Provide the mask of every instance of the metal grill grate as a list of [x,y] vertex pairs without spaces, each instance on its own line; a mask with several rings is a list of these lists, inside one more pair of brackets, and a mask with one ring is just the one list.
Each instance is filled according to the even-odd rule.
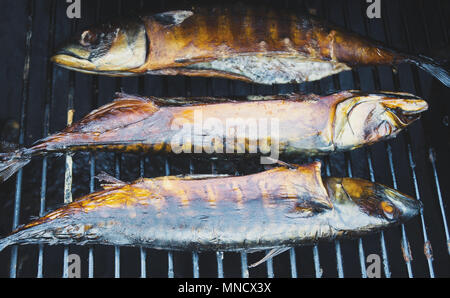
[[[388,67],[361,68],[313,83],[299,85],[259,86],[218,79],[150,76],[118,79],[92,76],[71,72],[56,67],[47,60],[56,46],[79,28],[134,10],[162,11],[189,5],[189,1],[82,1],[82,20],[76,21],[66,19],[66,1],[49,0],[43,1],[21,0],[3,5],[2,14],[16,12],[17,18],[0,18],[11,31],[0,62],[5,67],[8,77],[0,81],[7,95],[1,100],[5,107],[0,113],[0,119],[17,118],[20,125],[18,141],[20,145],[28,145],[37,139],[56,131],[95,108],[111,100],[113,92],[122,89],[129,93],[162,96],[269,94],[293,92],[314,92],[323,94],[333,90],[350,89],[407,91],[426,98],[432,107],[424,118],[394,140],[352,152],[324,158],[324,175],[361,177],[389,185],[422,200],[425,209],[420,216],[404,225],[356,240],[344,240],[293,249],[261,266],[248,270],[247,265],[260,258],[263,254],[161,252],[144,248],[32,246],[13,247],[0,253],[0,276],[67,277],[68,254],[75,253],[82,257],[83,276],[139,277],[299,277],[303,276],[328,277],[366,277],[366,256],[377,253],[382,258],[384,277],[421,277],[450,276],[450,241],[447,220],[446,202],[449,186],[441,182],[449,180],[448,104],[449,90],[414,67],[403,65],[396,69]],[[21,223],[27,222],[30,216],[44,215],[46,206],[53,207],[96,189],[95,175],[102,169],[124,180],[183,173],[227,173],[241,175],[261,170],[257,164],[215,161],[183,160],[173,157],[99,153],[68,155],[64,158],[45,157],[41,160],[33,161],[14,178],[0,186],[0,229],[3,236]],[[313,1],[265,1],[267,5],[293,9],[300,12],[315,11],[319,16],[356,32],[383,41],[389,46],[412,52],[432,53],[433,49],[448,45],[450,22],[443,17],[450,12],[449,1],[413,1],[399,0],[382,2],[382,20],[371,20],[365,17],[366,1]]]

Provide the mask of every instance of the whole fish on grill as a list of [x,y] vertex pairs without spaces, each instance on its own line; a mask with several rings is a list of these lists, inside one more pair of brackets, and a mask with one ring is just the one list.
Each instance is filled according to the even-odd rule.
[[[267,96],[252,96],[232,99],[222,98],[143,98],[119,93],[119,99],[92,112],[79,121],[60,132],[38,141],[34,146],[0,154],[0,179],[4,181],[29,162],[32,157],[52,153],[65,153],[73,151],[96,151],[142,152],[184,154],[217,158],[244,157],[249,154],[257,154],[278,159],[278,154],[323,155],[338,151],[350,150],[382,140],[395,137],[401,130],[420,117],[420,113],[429,107],[424,100],[407,93],[366,93],[358,91],[343,91],[329,96],[303,95],[296,94]],[[263,160],[262,163],[271,163]]]
[[142,16],[129,20],[122,20],[105,24],[86,30],[60,49],[52,59],[60,66],[83,72],[113,76],[127,76],[144,74],[219,77],[263,84],[299,83],[318,80],[325,77],[360,66],[379,65],[395,65],[403,63],[412,63],[423,69],[446,85],[450,87],[450,72],[438,62],[422,55],[409,55],[388,48],[374,41],[321,21],[312,16],[283,11],[236,6],[232,8],[197,8],[190,10],[180,10]]
[[421,202],[386,186],[355,178],[326,178],[322,180],[320,162],[303,166],[286,164],[261,173],[245,176],[217,176],[211,175],[171,176],[149,179],[140,179],[131,183],[125,183],[105,174],[100,177],[107,182],[103,190],[85,196],[19,228],[6,238],[0,240],[0,250],[15,244],[75,244],[80,245],[95,244],[129,246],[143,246],[156,249],[202,251],[252,251],[272,249],[269,258],[290,247],[346,237],[354,237],[377,231],[405,221],[418,214],[421,207]]

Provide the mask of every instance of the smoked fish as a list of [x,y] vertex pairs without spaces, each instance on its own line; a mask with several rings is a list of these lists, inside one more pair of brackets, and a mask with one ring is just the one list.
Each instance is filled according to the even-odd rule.
[[107,181],[103,189],[85,196],[46,215],[20,227],[7,237],[0,240],[0,251],[10,245],[20,244],[81,245],[98,244],[102,245],[141,246],[156,249],[194,251],[254,251],[272,249],[271,257],[290,247],[315,243],[319,241],[355,237],[380,230],[405,221],[418,214],[421,209],[421,202],[383,185],[355,178],[326,178],[322,180],[320,162],[302,166],[294,165],[278,166],[269,170],[248,176],[219,176],[209,175],[171,176],[149,179],[140,179],[131,183],[125,183],[105,174],[100,175],[102,180]]
[[84,31],[58,50],[51,60],[63,67],[83,72],[113,76],[127,76],[147,74],[162,75],[179,75],[227,78],[262,84],[274,84],[299,83],[316,80],[361,66],[394,65],[409,63],[416,65],[441,81],[445,86],[450,86],[450,72],[438,62],[422,55],[409,55],[387,48],[379,43],[319,20],[312,16],[266,9],[237,6],[230,8],[195,8],[191,10],[183,10],[171,11],[103,24]]
[[37,142],[34,146],[0,154],[0,181],[4,181],[29,162],[32,157],[52,153],[63,153],[79,151],[91,151],[140,152],[186,154],[219,158],[242,157],[246,154],[257,154],[278,159],[278,154],[323,155],[338,151],[350,150],[379,141],[394,137],[404,128],[419,118],[421,113],[429,107],[424,100],[407,93],[366,93],[358,91],[344,91],[327,96],[293,94],[269,96],[252,96],[240,98],[143,98],[119,93],[117,100],[94,111],[60,132],[49,136]]

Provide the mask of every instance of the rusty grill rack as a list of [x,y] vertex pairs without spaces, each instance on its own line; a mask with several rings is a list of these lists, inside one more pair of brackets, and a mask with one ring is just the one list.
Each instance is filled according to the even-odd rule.
[[[337,154],[324,158],[324,175],[361,177],[386,184],[414,196],[425,204],[421,215],[406,224],[355,240],[343,240],[290,249],[287,253],[249,271],[246,264],[260,258],[262,254],[164,252],[143,248],[55,246],[14,246],[0,253],[0,276],[19,277],[67,277],[69,252],[82,256],[82,277],[108,276],[112,277],[302,277],[366,277],[366,259],[369,254],[381,255],[383,277],[450,277],[450,243],[446,204],[449,191],[449,138],[448,119],[450,90],[414,66],[386,67],[364,67],[316,82],[298,85],[262,86],[217,79],[148,76],[136,78],[106,78],[75,73],[54,66],[48,59],[55,47],[78,29],[130,11],[161,11],[190,5],[189,1],[82,1],[82,20],[68,20],[66,15],[67,2],[54,0],[22,0],[2,4],[2,28],[15,28],[3,35],[12,38],[5,44],[0,61],[6,70],[4,80],[0,80],[5,95],[1,100],[5,108],[0,111],[0,119],[18,117],[20,126],[18,142],[23,146],[62,128],[91,110],[111,100],[114,91],[123,90],[129,93],[158,96],[271,94],[293,92],[312,92],[323,94],[333,90],[350,89],[407,91],[426,98],[430,104],[430,109],[421,120],[393,140],[344,154]],[[9,181],[0,186],[0,231],[3,235],[26,221],[33,215],[44,215],[47,204],[50,208],[96,189],[95,175],[102,169],[126,180],[182,173],[219,173],[246,174],[259,170],[249,162],[233,162],[186,160],[147,155],[133,156],[124,154],[92,153],[58,158],[48,157],[32,162]],[[409,52],[421,52],[431,55],[434,49],[449,45],[450,20],[444,18],[450,11],[449,1],[382,1],[382,18],[377,20],[365,18],[366,0],[301,1],[264,1],[267,5],[315,13],[320,17],[359,33],[383,41],[388,45]]]

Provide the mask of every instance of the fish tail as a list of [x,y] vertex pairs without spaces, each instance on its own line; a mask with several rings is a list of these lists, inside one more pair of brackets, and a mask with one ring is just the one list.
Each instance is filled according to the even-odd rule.
[[445,86],[450,87],[450,70],[447,66],[440,62],[432,58],[422,55],[411,57],[407,60],[416,65],[420,68],[427,72],[443,83]]
[[20,169],[30,162],[32,155],[29,149],[24,148],[12,152],[4,153],[0,153],[0,183],[5,181],[8,179]]
[[0,239],[0,252],[4,250],[7,247],[13,244],[13,240],[12,242],[10,235],[9,237],[7,237]]

